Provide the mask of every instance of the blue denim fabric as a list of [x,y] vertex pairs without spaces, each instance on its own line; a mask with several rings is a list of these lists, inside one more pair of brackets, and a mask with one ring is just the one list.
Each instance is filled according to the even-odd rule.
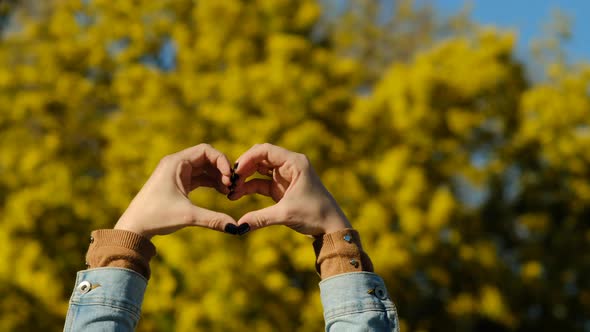
[[[140,316],[141,306],[147,285],[147,280],[135,271],[121,268],[99,268],[78,272],[74,290],[70,300],[64,331],[83,331],[87,332],[102,331],[134,331]],[[82,289],[81,285],[91,287]]]
[[[93,332],[98,331],[133,331],[139,321],[143,298],[147,285],[147,280],[135,271],[119,268],[98,268],[78,272],[75,288],[71,297],[64,332],[77,331]],[[396,309],[388,294],[382,278],[373,273],[360,272],[337,275],[322,281],[320,287],[326,325],[326,331],[399,331]],[[81,285],[90,286],[90,288],[81,287]]]
[[395,306],[388,294],[383,279],[374,273],[366,272],[354,272],[334,276],[320,281],[321,300],[323,305],[326,331],[395,331],[399,332],[399,324]]

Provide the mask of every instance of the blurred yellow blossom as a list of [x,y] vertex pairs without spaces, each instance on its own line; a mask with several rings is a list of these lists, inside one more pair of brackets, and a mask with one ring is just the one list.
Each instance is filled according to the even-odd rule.
[[[531,81],[521,58],[515,56],[516,33],[478,27],[462,14],[439,22],[431,6],[408,0],[395,1],[388,19],[380,1],[346,1],[341,14],[322,2],[310,0],[146,1],[64,0],[11,2],[2,6],[0,57],[0,245],[0,331],[51,331],[61,329],[76,271],[82,269],[89,231],[112,226],[164,155],[205,141],[235,160],[254,143],[270,142],[305,154],[363,239],[363,245],[399,307],[401,330],[451,329],[470,332],[487,320],[508,329],[537,331],[556,326],[569,331],[583,326],[590,301],[584,255],[590,248],[588,225],[590,148],[590,69],[589,65],[547,64],[547,80]],[[240,238],[194,228],[153,239],[158,249],[138,331],[315,331],[324,328],[311,239],[279,226],[257,231]],[[273,203],[271,199],[253,196],[231,203],[213,190],[202,188],[189,195],[193,203],[237,217]],[[566,303],[567,309],[539,315],[536,308],[560,308]]]

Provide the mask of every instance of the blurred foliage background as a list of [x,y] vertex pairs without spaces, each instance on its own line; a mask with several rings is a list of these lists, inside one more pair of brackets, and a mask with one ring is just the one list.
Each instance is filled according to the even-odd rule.
[[[83,269],[90,230],[112,226],[163,155],[206,141],[234,160],[254,143],[269,142],[307,154],[363,238],[364,245],[397,304],[403,331],[590,331],[590,65],[566,63],[559,41],[567,36],[567,23],[535,44],[533,58],[544,73],[543,79],[529,80],[528,65],[514,55],[516,33],[476,25],[465,12],[441,18],[428,3],[399,0],[384,6],[383,1],[243,0],[205,1],[179,0],[28,0],[0,2],[0,331],[60,331],[77,270]],[[273,227],[239,238],[201,229],[188,229],[154,240],[158,249],[138,331],[320,331],[324,327],[310,240],[286,228]],[[232,202],[205,188],[190,196],[195,203],[238,217],[272,202],[255,196]]]

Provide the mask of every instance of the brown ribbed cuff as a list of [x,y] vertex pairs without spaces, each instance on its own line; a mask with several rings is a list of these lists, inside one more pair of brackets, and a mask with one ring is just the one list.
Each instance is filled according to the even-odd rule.
[[358,272],[362,271],[373,272],[373,265],[368,255],[363,251],[359,234],[356,230],[350,228],[325,235],[316,239],[313,244],[316,257],[316,270],[323,280],[324,279],[339,274],[351,272]]
[[138,234],[129,231],[112,229],[102,229],[91,232],[90,245],[86,257],[86,264],[89,269],[101,267],[119,267],[133,270],[141,274],[148,280],[150,276],[150,271],[149,262],[156,253],[155,246],[147,239]]

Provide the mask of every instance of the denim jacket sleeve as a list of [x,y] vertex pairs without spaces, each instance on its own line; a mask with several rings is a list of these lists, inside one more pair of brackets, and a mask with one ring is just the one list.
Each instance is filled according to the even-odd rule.
[[134,331],[140,318],[141,306],[147,285],[147,280],[137,272],[128,269],[108,267],[87,270],[78,272],[75,286],[71,298],[63,332],[78,331],[92,332],[97,331]]
[[399,324],[395,306],[390,298],[383,280],[376,273],[366,272],[354,272],[336,275],[320,282],[321,301],[324,309],[325,327],[326,331],[394,331],[399,332]]
[[[111,268],[107,267],[88,270],[78,272],[75,287],[70,302],[65,325],[64,332],[77,331],[134,331],[140,318],[141,306],[148,281],[135,271],[119,268]],[[334,276],[319,282],[326,326],[326,331],[399,331],[399,327],[396,309],[389,296],[383,280],[376,274],[368,272],[353,272]]]

